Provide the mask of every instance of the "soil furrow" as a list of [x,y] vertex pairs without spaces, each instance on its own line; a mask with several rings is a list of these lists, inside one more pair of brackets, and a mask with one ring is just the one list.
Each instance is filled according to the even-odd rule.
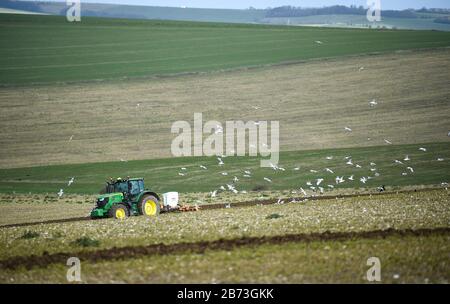
[[245,237],[233,239],[222,239],[211,241],[187,242],[171,244],[160,243],[144,246],[131,246],[118,248],[116,247],[89,252],[59,253],[13,257],[0,262],[0,268],[5,269],[16,269],[22,267],[29,269],[36,267],[46,267],[53,264],[65,264],[68,258],[74,256],[78,257],[83,262],[97,262],[111,260],[122,260],[136,258],[145,256],[175,254],[190,253],[194,253],[201,254],[208,250],[232,250],[240,247],[257,246],[267,244],[277,245],[282,244],[296,242],[331,241],[341,241],[361,238],[370,239],[384,238],[392,236],[398,236],[402,237],[409,236],[450,235],[450,227],[441,227],[443,228],[425,229],[408,229],[398,230],[394,229],[367,231],[351,232],[332,232],[328,231],[319,233],[295,234],[255,237]]

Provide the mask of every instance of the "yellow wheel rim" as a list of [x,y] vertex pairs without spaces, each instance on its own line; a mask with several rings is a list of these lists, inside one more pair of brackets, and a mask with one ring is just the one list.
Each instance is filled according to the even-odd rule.
[[126,216],[125,210],[121,208],[120,208],[116,210],[116,214],[115,214],[117,219],[124,219]]
[[156,214],[157,210],[156,203],[154,201],[150,200],[146,202],[145,201],[144,209],[145,215],[151,216]]

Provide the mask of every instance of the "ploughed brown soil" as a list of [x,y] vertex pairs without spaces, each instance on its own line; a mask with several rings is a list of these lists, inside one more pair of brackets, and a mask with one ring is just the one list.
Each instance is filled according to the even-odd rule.
[[[280,150],[286,151],[382,145],[384,137],[396,144],[439,142],[447,140],[449,108],[450,48],[436,50],[414,51],[377,55],[356,56],[240,71],[168,78],[59,85],[30,86],[18,88],[0,88],[0,148],[0,168],[7,168],[43,165],[161,158],[171,156],[171,144],[176,135],[171,133],[171,125],[178,120],[192,123],[194,112],[203,113],[203,121],[216,120],[222,123],[228,120],[280,121]],[[345,126],[352,126],[352,136],[343,130]],[[368,103],[375,98],[379,104],[373,108]],[[104,143],[115,143],[106,148]]]
[[[257,246],[265,244],[270,244],[275,245],[296,242],[331,241],[340,241],[360,238],[369,239],[377,239],[392,236],[401,236],[399,237],[412,236],[447,235],[450,234],[450,228],[446,227],[445,228],[423,229],[414,230],[410,229],[399,230],[393,229],[356,232],[330,232],[302,234],[295,234],[274,236],[252,237],[245,237],[234,239],[221,239],[213,241],[187,242],[166,245],[162,243],[145,246],[131,246],[119,248],[115,247],[91,252],[83,252],[77,253],[77,257],[82,261],[88,261],[93,262],[109,260],[120,260],[144,256],[189,253],[203,253],[208,250],[232,250],[236,248],[250,246]],[[0,261],[0,268],[7,269],[16,269],[22,267],[29,269],[36,267],[46,267],[52,264],[65,263],[73,254],[60,252],[62,253],[25,256],[20,256]]]
[[[401,190],[394,192],[365,193],[353,194],[339,195],[329,196],[331,195],[323,196],[308,197],[294,198],[289,198],[289,200],[284,199],[285,201],[290,202],[294,200],[298,202],[308,200],[308,201],[325,200],[340,198],[365,197],[371,196],[388,195],[403,193],[422,192],[429,191],[433,191],[437,188],[423,188],[425,189],[409,190]],[[278,199],[270,199],[266,200],[259,200],[249,201],[227,204],[219,203],[221,204],[206,204],[200,206],[199,211],[204,210],[209,210],[226,208],[247,207],[258,205],[265,205],[276,204],[278,201]],[[18,227],[31,226],[44,224],[63,223],[72,222],[92,220],[90,217],[72,217],[74,218],[59,219],[43,221],[31,222],[20,223],[14,224],[9,224],[0,226],[0,228],[7,228]]]

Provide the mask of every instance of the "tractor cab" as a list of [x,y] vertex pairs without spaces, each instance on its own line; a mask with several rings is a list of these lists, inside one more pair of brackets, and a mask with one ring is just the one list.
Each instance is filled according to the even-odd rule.
[[144,188],[144,182],[143,178],[127,178],[125,179],[119,178],[115,180],[111,179],[106,184],[105,193],[98,196],[95,207],[91,212],[91,218],[98,218],[109,217],[121,219],[133,215],[140,215],[155,216],[159,214],[161,209],[159,196],[156,193]]
[[135,201],[138,197],[140,193],[144,192],[144,180],[141,178],[127,179],[123,180],[119,178],[115,181],[107,182],[106,191],[107,194],[116,193],[122,193],[124,197],[125,201],[130,202]]

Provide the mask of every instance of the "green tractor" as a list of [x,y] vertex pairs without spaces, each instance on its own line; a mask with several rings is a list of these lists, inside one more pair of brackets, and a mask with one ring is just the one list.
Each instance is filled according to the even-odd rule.
[[118,178],[116,181],[112,180],[106,183],[105,194],[102,194],[97,197],[95,208],[91,212],[91,218],[95,219],[108,217],[118,219],[123,219],[131,215],[137,215],[156,216],[160,213],[161,207],[159,201],[160,201],[159,197],[156,193],[144,188],[144,182],[143,178],[130,178],[124,179]]

